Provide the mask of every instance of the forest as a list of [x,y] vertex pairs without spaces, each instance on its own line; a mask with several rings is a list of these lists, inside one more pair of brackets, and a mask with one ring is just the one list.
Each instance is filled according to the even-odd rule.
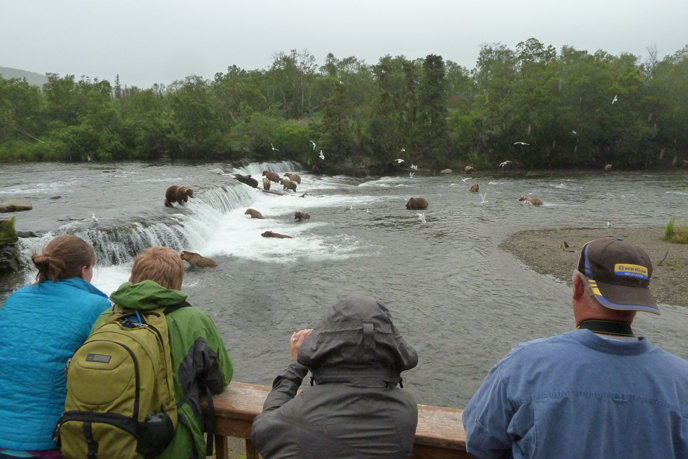
[[225,73],[217,73],[212,80],[190,75],[167,86],[156,84],[149,88],[121,86],[118,75],[114,81],[50,74],[42,89],[23,80],[0,78],[0,161],[119,161],[123,160],[260,161],[292,160],[324,172],[394,173],[398,158],[435,172],[448,167],[460,170],[469,163],[478,170],[498,168],[504,161],[521,168],[602,168],[609,162],[616,168],[636,169],[688,165],[688,46],[659,60],[656,48],[649,47],[646,59],[629,54],[611,55],[601,50],[593,53],[564,46],[559,51],[532,38],[511,48],[499,43],[481,46],[475,67],[471,70],[433,54],[417,59],[386,55],[372,66],[354,57],[339,59],[329,53],[322,66],[307,50],[276,53],[269,68],[250,71],[231,65]]

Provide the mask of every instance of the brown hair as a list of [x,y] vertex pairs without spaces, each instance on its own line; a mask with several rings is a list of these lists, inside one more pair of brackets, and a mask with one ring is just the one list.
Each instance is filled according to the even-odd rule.
[[38,270],[36,277],[36,284],[49,280],[56,282],[57,280],[81,277],[81,271],[84,266],[89,267],[95,265],[96,259],[95,252],[91,244],[76,236],[72,235],[63,235],[55,238],[48,243],[43,249],[40,255],[32,251],[32,261]]
[[158,246],[147,249],[135,259],[132,267],[130,279],[131,283],[137,283],[147,280],[151,280],[168,289],[181,290],[184,274],[184,265],[179,253],[169,248]]

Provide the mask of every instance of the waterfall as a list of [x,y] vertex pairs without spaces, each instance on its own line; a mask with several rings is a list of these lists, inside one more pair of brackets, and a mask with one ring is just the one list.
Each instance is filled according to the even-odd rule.
[[[20,239],[23,264],[28,271],[34,268],[31,262],[31,251],[39,252],[54,237],[65,234],[73,234],[91,243],[95,249],[97,262],[101,266],[117,265],[129,262],[148,247],[157,246],[165,246],[177,251],[184,250],[208,239],[215,230],[217,223],[223,214],[234,209],[247,206],[255,201],[255,191],[243,184],[236,182],[236,184],[222,186],[199,194],[179,209],[179,213],[168,214],[150,218],[139,217],[133,221],[107,227],[98,227],[82,228],[66,225],[56,231],[48,233],[41,237]],[[250,172],[261,166],[252,165],[243,170]]]

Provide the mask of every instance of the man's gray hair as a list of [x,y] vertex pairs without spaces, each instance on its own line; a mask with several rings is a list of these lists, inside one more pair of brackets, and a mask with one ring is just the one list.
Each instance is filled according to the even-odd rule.
[[586,275],[576,269],[574,269],[572,278],[572,282],[577,276],[580,279],[584,287],[584,293],[587,297],[592,308],[600,312],[607,312],[609,308],[605,308],[599,301],[593,292],[588,279]]

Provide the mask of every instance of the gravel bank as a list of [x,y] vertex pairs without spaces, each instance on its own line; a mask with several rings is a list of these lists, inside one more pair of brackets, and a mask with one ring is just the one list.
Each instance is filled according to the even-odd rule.
[[[577,265],[581,248],[588,241],[602,237],[620,237],[643,248],[649,255],[652,261],[654,271],[651,280],[651,286],[657,302],[688,307],[688,244],[674,244],[661,240],[663,227],[623,229],[614,227],[610,229],[593,229],[579,228],[520,232],[512,235],[499,246],[501,248],[513,254],[532,269],[541,274],[550,275],[570,285],[573,270]],[[568,249],[559,248],[565,241],[570,245]]]

